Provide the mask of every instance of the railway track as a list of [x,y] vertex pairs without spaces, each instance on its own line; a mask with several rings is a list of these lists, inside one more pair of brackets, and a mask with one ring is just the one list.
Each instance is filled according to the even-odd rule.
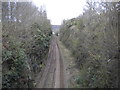
[[57,43],[57,37],[55,36],[53,36],[51,43],[51,44],[48,57],[46,66],[43,72],[42,76],[39,81],[39,82],[36,87],[37,88],[62,88],[66,87],[64,85],[64,67],[61,55],[58,44]]

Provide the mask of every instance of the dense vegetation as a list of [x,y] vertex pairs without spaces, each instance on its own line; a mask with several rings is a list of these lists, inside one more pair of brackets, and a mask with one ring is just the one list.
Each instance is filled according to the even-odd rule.
[[2,87],[5,88],[26,88],[35,87],[35,81],[34,81],[37,74],[41,71],[42,67],[44,67],[46,58],[48,53],[51,35],[51,27],[50,22],[47,18],[47,15],[45,10],[41,6],[41,9],[39,9],[30,2],[3,2],[2,5],[2,43],[3,41],[2,50],[2,64],[3,68],[2,77]]
[[87,2],[87,8],[85,8],[83,15],[80,15],[79,17],[68,20],[64,20],[60,30],[60,39],[67,48],[70,49],[73,55],[76,59],[76,62],[78,67],[80,71],[80,75],[77,77],[75,79],[77,83],[76,87],[89,87],[94,88],[99,87],[97,88],[110,87],[118,87],[118,41],[118,31],[119,9],[120,3],[108,2],[110,3],[104,2]]

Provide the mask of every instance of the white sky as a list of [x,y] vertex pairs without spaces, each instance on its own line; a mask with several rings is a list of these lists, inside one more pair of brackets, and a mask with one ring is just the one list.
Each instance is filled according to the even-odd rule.
[[41,7],[39,6],[44,5],[46,9],[47,13],[47,17],[50,19],[52,24],[55,25],[59,25],[61,24],[63,19],[68,19],[76,17],[80,15],[83,11],[83,7],[85,4],[86,0],[33,0],[33,2],[37,5],[35,6]]

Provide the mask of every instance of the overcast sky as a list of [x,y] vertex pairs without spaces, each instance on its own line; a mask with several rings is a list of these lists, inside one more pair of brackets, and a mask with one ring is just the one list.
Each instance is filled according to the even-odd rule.
[[85,4],[86,0],[33,0],[34,3],[39,7],[42,5],[44,5],[46,9],[48,18],[50,19],[52,24],[55,25],[60,25],[63,19],[68,19],[76,17],[80,15],[83,11],[83,7]]

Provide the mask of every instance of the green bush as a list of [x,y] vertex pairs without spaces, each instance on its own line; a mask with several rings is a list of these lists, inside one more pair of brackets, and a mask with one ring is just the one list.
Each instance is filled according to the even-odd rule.
[[[3,59],[3,73],[4,71],[3,76],[3,81],[2,85],[3,83],[3,88],[9,87],[13,87],[14,83],[15,84],[17,85],[14,86],[19,85],[21,84],[17,84],[15,83],[18,82],[20,83],[19,79],[21,78],[23,71],[27,66],[25,66],[27,57],[25,53],[25,49],[21,48],[21,43],[17,41],[13,38],[9,37],[11,38],[9,40],[11,41],[8,41],[9,44],[7,48],[3,47],[3,53],[2,57],[3,55],[2,61]],[[5,71],[6,69],[6,68],[10,71]],[[6,64],[7,66],[7,67],[5,66]]]
[[[60,39],[65,46],[70,50],[75,58],[76,64],[76,65],[80,71],[80,75],[75,79],[77,84],[76,87],[80,87],[99,88],[114,87],[118,87],[118,62],[118,40],[117,42],[118,34],[115,32],[118,32],[118,27],[117,29],[118,21],[117,23],[118,16],[117,18],[118,13],[116,8],[117,3],[106,3],[108,6],[110,10],[110,12],[109,10],[103,13],[104,12],[100,12],[100,14],[97,13],[97,11],[94,11],[96,3],[94,3],[93,7],[93,11],[91,5],[92,5],[92,1],[90,4],[88,1],[88,4],[89,8],[81,15],[79,17],[64,21],[62,25],[61,24],[60,35]],[[112,22],[116,23],[116,25],[113,25]],[[110,8],[114,8],[114,10],[112,9],[110,9]],[[100,5],[101,5],[101,3],[97,4]],[[114,14],[115,16],[112,15]]]
[[[2,5],[3,9],[2,16],[2,26],[3,24],[2,31],[2,55],[2,62],[3,66],[2,70],[3,80],[2,79],[3,85],[3,89],[4,87],[25,88],[31,88],[35,87],[35,81],[38,74],[45,65],[49,49],[50,42],[52,31],[51,32],[51,27],[50,20],[47,19],[47,15],[45,10],[41,9],[40,10],[30,2],[18,2],[15,1],[11,2],[3,2]],[[10,18],[5,18],[9,16]]]

